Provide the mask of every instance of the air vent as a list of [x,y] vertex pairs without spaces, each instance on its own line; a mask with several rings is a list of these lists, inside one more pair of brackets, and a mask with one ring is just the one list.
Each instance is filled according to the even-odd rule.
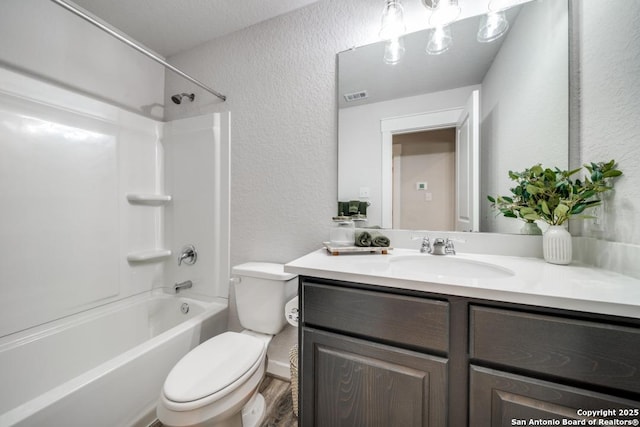
[[368,96],[367,91],[360,91],[358,92],[357,92],[346,94],[344,96],[346,102],[351,102],[368,98]]

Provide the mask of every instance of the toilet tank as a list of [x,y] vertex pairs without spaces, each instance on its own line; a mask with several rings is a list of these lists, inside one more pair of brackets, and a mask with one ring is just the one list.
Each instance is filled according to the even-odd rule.
[[260,262],[250,262],[232,267],[232,273],[235,277],[235,291],[238,316],[242,326],[247,329],[266,334],[275,335],[285,326],[286,322],[284,311],[285,304],[297,294],[297,275],[284,272],[284,264]]

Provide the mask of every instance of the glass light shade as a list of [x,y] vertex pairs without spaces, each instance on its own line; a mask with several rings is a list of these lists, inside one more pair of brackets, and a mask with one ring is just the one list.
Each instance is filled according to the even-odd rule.
[[437,55],[441,54],[445,52],[450,48],[453,43],[451,33],[449,26],[439,26],[434,28],[429,31],[429,36],[426,49],[426,52],[431,55]]
[[403,16],[403,8],[399,0],[387,0],[382,17],[381,29],[379,35],[382,40],[388,40],[400,37],[405,33],[406,29]]
[[477,36],[477,41],[485,43],[491,42],[499,38],[506,33],[509,27],[509,23],[503,10],[497,12],[491,12],[483,16],[481,20]]
[[441,26],[445,26],[455,21],[461,13],[461,9],[458,3],[458,0],[439,0],[436,7],[433,11],[429,19],[429,25],[436,27]]
[[401,60],[404,55],[405,51],[404,43],[402,38],[395,38],[387,41],[385,48],[384,61],[386,64],[393,65],[397,64]]

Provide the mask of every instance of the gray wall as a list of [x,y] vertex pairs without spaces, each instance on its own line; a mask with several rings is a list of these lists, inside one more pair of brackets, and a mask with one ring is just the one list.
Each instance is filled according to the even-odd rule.
[[637,80],[640,75],[640,3],[636,0],[617,0],[613,2],[580,2],[581,13],[580,73],[581,143],[580,159],[585,162],[615,159],[625,174],[615,182],[615,192],[605,197],[603,221],[601,227],[594,227],[584,221],[585,235],[611,241],[640,244],[640,167],[640,85]]
[[167,119],[215,111],[231,110],[231,265],[252,260],[261,261],[287,262],[319,247],[328,236],[328,227],[337,202],[337,156],[336,53],[352,46],[374,41],[377,37],[381,6],[366,0],[323,1],[204,44],[188,52],[169,58],[170,62],[195,75],[229,97],[225,104],[172,75],[167,75],[167,94],[193,90],[197,97],[192,105],[167,106]]
[[[230,99],[224,104],[204,92],[192,105],[167,106],[167,119],[229,109],[232,113],[231,264],[252,260],[286,262],[318,247],[328,234],[326,229],[337,199],[337,135],[335,54],[350,47],[376,41],[381,9],[379,3],[363,0],[336,1],[324,0],[315,4],[208,43],[168,59],[227,95]],[[631,124],[627,117],[638,117],[638,88],[627,84],[638,74],[639,41],[627,39],[629,34],[637,34],[639,2],[632,0],[619,0],[625,10],[622,17],[613,16],[605,25],[598,20],[603,13],[594,2],[579,2],[585,9],[583,26],[588,29],[587,41],[582,44],[582,161],[616,158],[626,175],[616,183],[616,195],[606,207],[612,218],[606,218],[607,232],[598,236],[610,240],[640,244],[640,228],[634,218],[640,217],[638,190],[640,178],[633,170],[640,160],[637,125]],[[592,43],[601,35],[590,36],[596,28],[617,40],[611,42],[610,58],[600,57],[600,47]],[[167,93],[199,90],[172,75],[167,75]],[[635,50],[635,62],[613,66],[621,55],[629,57],[629,49]],[[612,129],[608,124],[611,120],[621,125]]]

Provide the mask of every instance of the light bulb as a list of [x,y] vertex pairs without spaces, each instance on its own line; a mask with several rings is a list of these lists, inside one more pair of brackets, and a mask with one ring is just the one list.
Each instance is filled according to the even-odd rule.
[[461,13],[461,9],[458,3],[458,0],[439,0],[436,7],[433,11],[429,19],[429,25],[436,27],[441,26],[445,26],[455,21]]
[[382,17],[381,29],[379,35],[382,40],[388,40],[400,37],[405,33],[406,29],[403,17],[403,8],[399,0],[387,0]]
[[437,55],[441,54],[445,52],[451,47],[452,43],[452,39],[451,32],[449,26],[439,26],[432,29],[429,33],[429,37],[426,50],[428,54],[433,55]]
[[483,16],[478,30],[477,39],[480,42],[486,43],[491,42],[499,38],[506,33],[509,27],[509,23],[503,10],[495,12],[490,12]]
[[397,64],[402,58],[405,52],[404,43],[402,38],[396,38],[386,41],[385,48],[384,61],[386,64],[393,65]]

